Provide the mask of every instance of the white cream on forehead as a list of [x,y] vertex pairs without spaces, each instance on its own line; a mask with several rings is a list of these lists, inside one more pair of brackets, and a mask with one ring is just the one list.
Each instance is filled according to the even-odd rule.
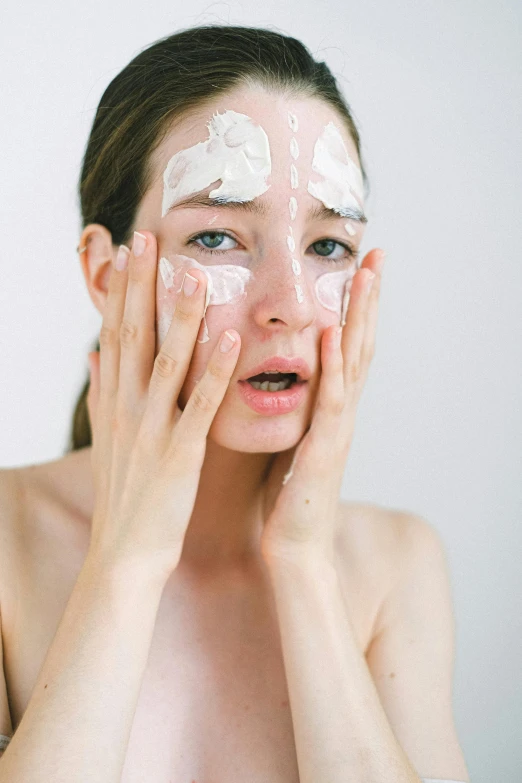
[[[197,341],[203,343],[209,341],[209,336],[206,321],[206,313],[208,305],[220,305],[233,303],[245,295],[245,285],[253,276],[251,271],[244,267],[233,265],[204,266],[195,259],[179,254],[172,254],[174,264],[167,258],[161,256],[159,264],[160,273],[166,289],[174,289],[176,293],[180,293],[184,276],[191,266],[202,270],[206,275],[207,279],[206,296],[203,318],[204,322],[204,334],[203,339]],[[165,316],[160,323],[160,344],[165,339],[172,317]]]
[[222,184],[208,194],[210,198],[239,202],[249,201],[267,191],[270,186],[266,184],[266,179],[271,172],[271,160],[268,138],[263,128],[255,124],[249,116],[228,109],[222,114],[216,113],[208,123],[209,138],[205,141],[178,152],[169,160],[163,176],[162,218],[175,202],[191,194],[205,189],[220,179]]
[[323,203],[328,208],[332,209],[342,215],[344,210],[352,208],[360,209],[364,200],[362,175],[358,166],[349,155],[341,135],[334,123],[330,121],[315,143],[312,170],[324,178],[318,182],[308,181],[308,192]]

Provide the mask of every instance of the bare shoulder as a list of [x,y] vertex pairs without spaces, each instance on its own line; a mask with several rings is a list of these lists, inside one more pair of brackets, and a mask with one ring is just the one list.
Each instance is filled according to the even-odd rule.
[[424,544],[438,546],[443,545],[437,529],[423,517],[411,511],[380,506],[376,504],[341,501],[339,505],[338,528],[339,545],[354,556],[364,559],[375,558],[382,564],[381,558],[388,563],[390,567],[403,567],[405,558],[415,556],[418,546]]
[[373,634],[379,633],[382,623],[386,621],[394,600],[400,598],[400,585],[407,579],[414,580],[415,570],[422,570],[426,561],[436,562],[441,570],[447,569],[444,544],[436,528],[422,516],[408,510],[382,507],[376,504],[343,501],[339,504],[337,536],[337,553],[343,568],[361,592],[371,597],[375,611]]
[[[17,578],[17,569],[24,568],[31,558],[39,559],[46,541],[66,541],[68,532],[83,532],[92,500],[90,481],[89,449],[73,452],[54,460],[20,467],[0,469],[0,562],[3,574],[10,574],[12,578],[9,584],[13,585]],[[0,590],[5,585],[7,577],[2,576]]]
[[90,448],[67,453],[56,459],[36,464],[32,464],[14,469],[20,490],[23,517],[29,528],[38,526],[48,518],[67,516],[76,519],[88,515],[92,502],[92,492],[90,468]]

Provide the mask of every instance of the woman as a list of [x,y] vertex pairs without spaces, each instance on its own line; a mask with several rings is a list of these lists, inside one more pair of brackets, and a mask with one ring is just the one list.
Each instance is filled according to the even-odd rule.
[[0,690],[0,730],[4,736],[0,781],[227,781],[232,779],[278,783],[358,780],[388,783],[469,778],[451,715],[453,620],[444,548],[433,527],[413,514],[338,500],[357,408],[374,348],[383,253],[374,248],[357,264],[365,223],[365,177],[357,128],[328,68],[296,40],[267,30],[210,26],[184,30],[142,51],[110,84],[100,102],[86,150],[80,184],[83,229],[77,249],[91,299],[103,317],[98,349],[89,355],[91,374],[75,414],[71,452],[57,462],[3,471],[1,616],[5,681]]

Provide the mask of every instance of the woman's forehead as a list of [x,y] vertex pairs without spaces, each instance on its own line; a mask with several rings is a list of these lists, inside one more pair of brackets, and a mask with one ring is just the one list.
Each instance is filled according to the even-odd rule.
[[[326,102],[315,97],[287,97],[261,89],[240,90],[221,96],[199,108],[191,110],[175,121],[171,130],[158,148],[155,157],[158,174],[162,174],[165,167],[173,155],[200,142],[205,142],[209,136],[209,124],[215,115],[231,111],[248,116],[254,124],[261,126],[268,137],[273,164],[272,173],[278,175],[288,155],[290,140],[295,136],[299,144],[301,164],[306,161],[311,167],[314,145],[326,126],[333,121],[339,132],[350,157],[359,164],[356,146],[340,114]],[[297,119],[297,129],[289,123],[289,115]]]
[[161,202],[161,218],[190,201],[195,206],[224,204],[260,213],[271,205],[281,211],[283,200],[291,222],[314,209],[322,209],[321,218],[339,216],[365,223],[363,181],[355,144],[338,113],[323,101],[313,98],[288,98],[261,90],[254,94],[250,91],[223,96],[176,121],[170,133],[157,150],[153,183],[148,194],[148,202]]

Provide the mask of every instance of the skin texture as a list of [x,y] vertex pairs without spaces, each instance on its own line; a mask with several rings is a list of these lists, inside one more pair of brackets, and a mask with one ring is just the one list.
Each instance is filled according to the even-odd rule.
[[[352,222],[356,235],[348,238],[345,217],[311,222],[306,219],[306,211],[321,204],[305,190],[309,178],[315,178],[311,168],[314,144],[328,122],[333,121],[339,127],[350,155],[358,161],[355,145],[334,110],[315,98],[288,99],[259,89],[243,88],[213,101],[177,125],[157,149],[152,160],[153,170],[152,185],[143,197],[133,228],[152,232],[157,240],[158,256],[193,255],[201,263],[231,263],[249,266],[253,273],[246,298],[238,304],[208,307],[207,318],[210,341],[196,345],[179,400],[181,410],[204,370],[218,338],[225,329],[235,329],[241,335],[241,351],[229,387],[212,424],[195,507],[185,539],[182,560],[192,563],[212,563],[217,567],[250,558],[258,559],[260,551],[262,484],[272,454],[295,448],[310,425],[321,376],[321,338],[326,329],[338,325],[337,315],[321,306],[314,295],[315,280],[322,273],[347,269],[353,262],[346,251],[336,245],[330,255],[345,258],[335,265],[317,253],[311,245],[327,238],[344,242],[350,239],[357,249],[361,242],[365,226]],[[272,166],[269,190],[255,200],[264,204],[266,215],[233,211],[223,207],[176,208],[162,219],[163,171],[173,154],[208,138],[207,122],[212,113],[229,109],[245,114],[263,127],[269,138]],[[304,402],[298,409],[283,416],[262,417],[244,404],[237,391],[237,379],[246,377],[260,361],[275,354],[306,359],[312,372]],[[117,252],[105,227],[94,225],[85,228],[79,243],[89,248],[82,256],[82,265],[91,298],[99,311],[103,311],[112,262]],[[186,244],[194,233],[207,230],[226,230],[236,241],[224,238],[220,245],[230,250],[214,257],[200,248],[204,240]],[[156,292],[156,327],[161,317],[172,315],[176,299],[165,290],[158,266]],[[288,149],[293,133],[288,123],[288,111],[299,117],[299,159],[293,160]],[[291,223],[296,249],[292,255],[287,244],[289,221],[288,202],[293,194],[300,203],[296,218]],[[296,298],[291,256],[299,257],[302,269],[300,281],[304,296],[300,304]],[[292,161],[299,172],[299,189],[291,189],[289,170]],[[378,252],[368,265],[376,264]]]

